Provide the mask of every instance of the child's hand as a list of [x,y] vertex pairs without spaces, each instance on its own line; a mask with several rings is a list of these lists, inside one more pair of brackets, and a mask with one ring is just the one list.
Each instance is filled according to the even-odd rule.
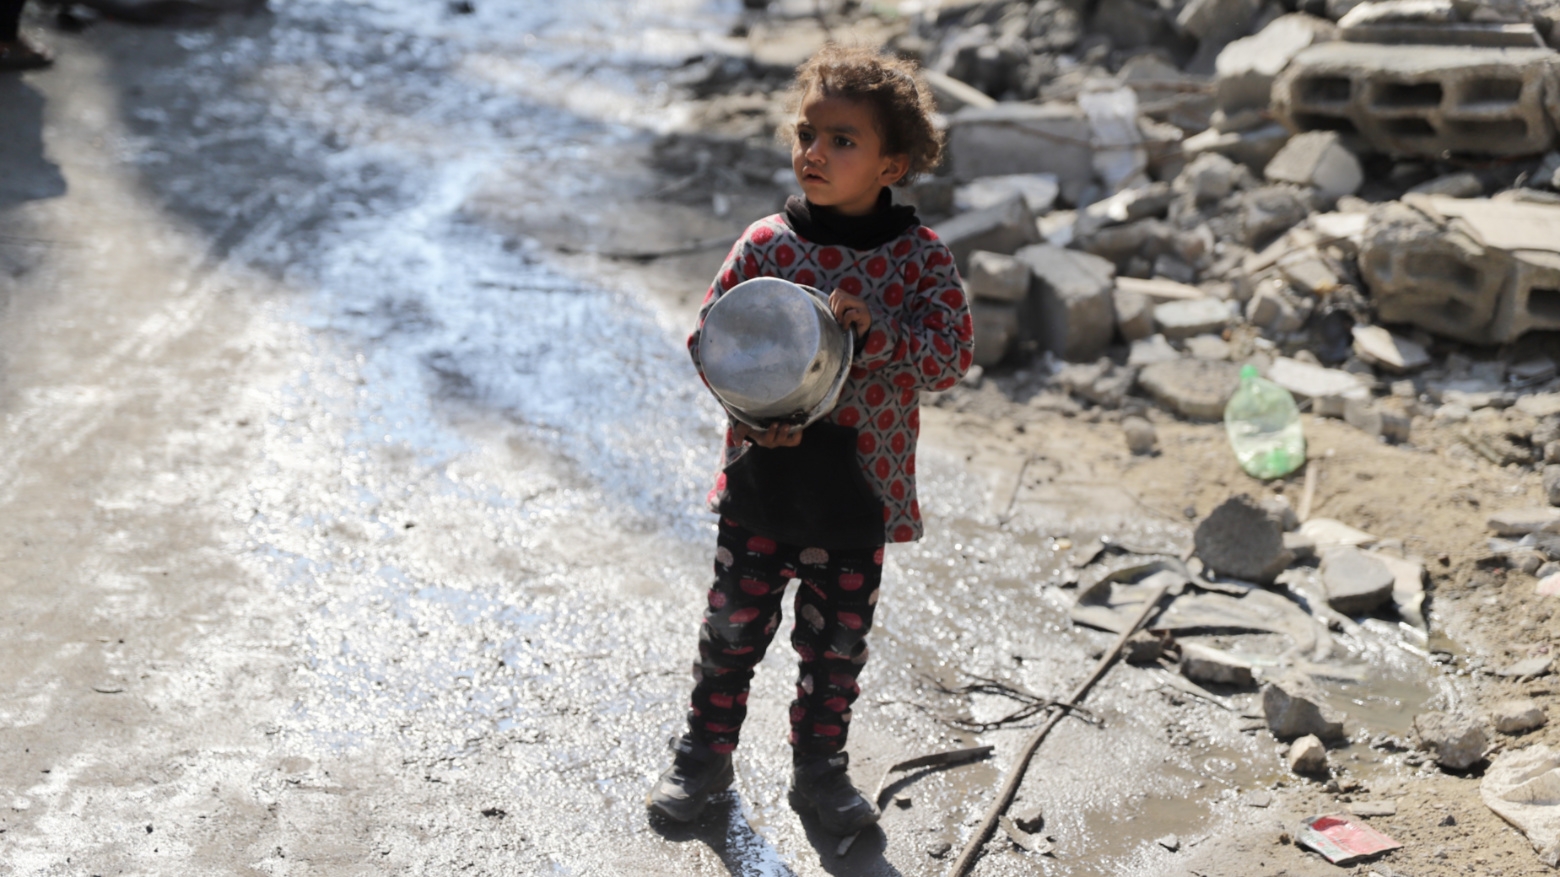
[[829,296],[829,303],[836,320],[843,326],[853,331],[858,338],[864,336],[871,326],[872,320],[869,309],[862,298],[837,289]]
[[737,422],[733,430],[734,436],[739,443],[751,440],[755,444],[763,448],[794,447],[800,444],[803,432],[802,428],[787,424],[772,424],[767,430],[759,431],[742,422]]

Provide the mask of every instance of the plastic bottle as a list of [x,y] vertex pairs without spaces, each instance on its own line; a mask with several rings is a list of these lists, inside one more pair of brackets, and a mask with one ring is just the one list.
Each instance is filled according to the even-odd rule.
[[1296,402],[1287,390],[1261,377],[1253,365],[1245,365],[1240,371],[1240,385],[1227,404],[1224,413],[1225,426],[1231,446],[1242,469],[1254,477],[1268,479],[1286,475],[1298,468],[1305,460],[1305,442]]

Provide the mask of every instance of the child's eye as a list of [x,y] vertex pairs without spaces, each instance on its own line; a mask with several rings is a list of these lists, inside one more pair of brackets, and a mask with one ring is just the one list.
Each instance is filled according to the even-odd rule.
[[836,145],[842,147],[848,147],[853,145],[851,141],[847,138],[841,136],[835,138]]

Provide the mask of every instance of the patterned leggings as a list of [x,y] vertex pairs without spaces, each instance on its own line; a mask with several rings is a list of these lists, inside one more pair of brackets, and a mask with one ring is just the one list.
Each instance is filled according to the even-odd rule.
[[851,717],[850,707],[860,693],[857,678],[868,658],[866,636],[871,627],[881,579],[883,548],[828,550],[780,544],[722,518],[719,527],[714,579],[701,629],[688,724],[695,738],[720,753],[735,749],[745,716],[750,682],[781,621],[784,590],[792,577],[802,579],[795,601],[792,644],[799,657],[798,689],[790,710],[792,747],[800,754],[827,754],[843,750]]

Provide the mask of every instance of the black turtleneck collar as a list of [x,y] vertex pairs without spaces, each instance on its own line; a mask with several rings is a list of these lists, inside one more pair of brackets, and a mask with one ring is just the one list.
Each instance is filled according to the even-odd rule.
[[847,216],[832,208],[818,205],[798,196],[790,196],[785,205],[784,216],[787,223],[796,234],[813,243],[827,246],[840,245],[856,250],[871,250],[891,241],[920,223],[913,207],[893,204],[889,187],[883,187],[872,212],[862,216]]

